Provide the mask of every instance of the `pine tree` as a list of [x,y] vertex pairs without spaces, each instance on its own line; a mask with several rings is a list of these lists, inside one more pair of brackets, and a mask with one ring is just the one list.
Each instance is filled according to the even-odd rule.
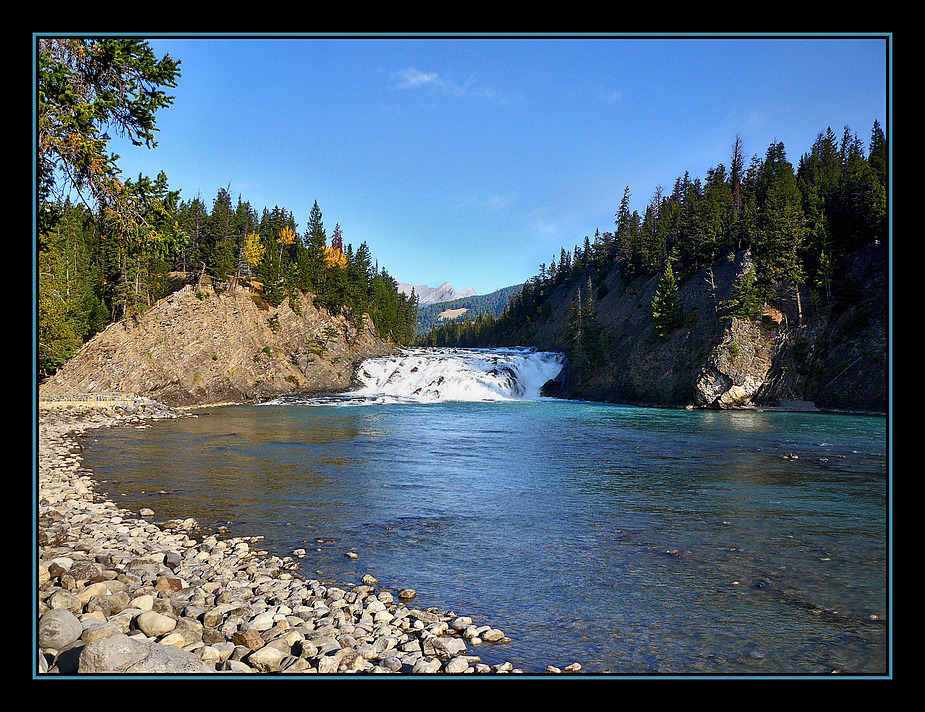
[[643,266],[646,273],[653,273],[660,269],[667,257],[667,244],[668,240],[665,219],[667,215],[662,212],[666,202],[663,196],[663,188],[658,186],[649,203],[644,214],[641,231],[643,242],[645,246],[645,262]]
[[760,315],[765,302],[764,296],[757,282],[754,267],[750,266],[735,285],[733,289],[733,296],[724,304],[729,308],[732,315],[737,318],[745,320],[753,319]]
[[629,208],[630,194],[629,188],[626,186],[616,218],[616,258],[620,265],[621,274],[625,280],[631,281],[642,274],[645,259],[640,242],[640,222],[638,213],[631,213]]
[[180,229],[176,216],[179,193],[168,188],[166,176],[162,171],[154,181],[141,175],[137,181],[126,181],[124,185],[125,199],[134,206],[137,222],[124,222],[121,216],[105,210],[99,223],[101,232],[107,236],[112,278],[108,282],[112,287],[105,295],[113,314],[122,317],[144,310],[167,293],[166,273],[170,269],[173,256],[179,253],[188,236]]
[[108,307],[103,299],[104,276],[99,261],[100,233],[86,208],[65,203],[60,210],[58,219],[46,236],[42,247],[38,253],[38,295],[37,350],[39,375],[44,376],[52,373],[78,350],[84,341],[105,327],[109,319]]
[[372,262],[369,249],[366,242],[362,242],[349,260],[347,275],[347,300],[351,310],[356,316],[368,311],[369,299],[369,282]]
[[672,331],[683,323],[683,313],[678,292],[678,287],[671,264],[672,260],[669,260],[653,296],[651,304],[652,308],[651,317],[655,323],[657,334],[661,337],[665,337]]
[[875,120],[872,128],[870,144],[868,154],[868,162],[878,181],[885,189],[888,187],[888,155],[886,138],[879,122]]
[[302,290],[314,293],[317,297],[325,292],[326,274],[327,270],[324,263],[327,239],[323,224],[322,214],[316,200],[312,208],[307,226],[297,253],[297,258],[299,270],[299,285]]
[[280,258],[281,254],[275,239],[271,236],[263,235],[262,239],[264,250],[264,254],[259,273],[263,283],[262,296],[272,306],[277,306],[282,302],[286,295],[283,264]]
[[213,202],[212,209],[205,223],[205,231],[207,255],[206,260],[207,270],[217,282],[222,283],[229,279],[236,269],[238,249],[233,229],[234,221],[234,212],[230,195],[227,189],[220,188]]
[[587,382],[600,363],[606,351],[606,340],[602,326],[599,321],[593,295],[593,284],[589,275],[586,283],[577,290],[576,297],[569,306],[566,327],[566,353],[574,371],[581,382]]
[[247,254],[249,237],[253,245],[254,237],[259,244],[259,235],[255,233],[257,226],[257,218],[249,203],[243,201],[239,195],[238,203],[235,211],[233,231],[238,248],[236,267],[233,281],[235,287],[242,276],[249,278],[253,276],[253,268],[262,260],[262,255],[255,258]]
[[198,196],[190,201],[181,203],[178,208],[177,215],[179,229],[188,235],[188,239],[176,258],[176,267],[183,272],[188,272],[197,270],[205,259],[204,228],[208,212],[206,206],[201,197]]
[[110,131],[126,136],[136,146],[156,147],[156,112],[172,103],[173,98],[164,92],[163,87],[175,87],[180,74],[179,63],[168,56],[158,60],[146,41],[134,39],[41,39],[38,43],[38,152],[37,161],[38,199],[43,208],[38,214],[40,239],[58,216],[55,197],[75,192],[85,204],[105,211],[112,222],[122,225],[124,234],[138,221],[139,195],[126,190],[117,165],[118,156],[107,152]]
[[802,306],[799,286],[805,282],[805,273],[802,258],[805,237],[807,233],[801,195],[793,168],[786,159],[783,144],[779,143],[769,147],[762,173],[760,188],[762,201],[759,214],[758,237],[755,253],[759,282],[764,286],[781,281],[789,282],[792,287],[799,317],[802,318]]

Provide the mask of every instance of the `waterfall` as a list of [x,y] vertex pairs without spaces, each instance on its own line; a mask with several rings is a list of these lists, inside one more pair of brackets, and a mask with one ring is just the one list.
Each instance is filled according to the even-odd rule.
[[357,373],[358,387],[346,393],[279,397],[263,405],[360,405],[396,403],[472,402],[539,399],[544,385],[559,375],[565,363],[564,353],[538,351],[524,346],[489,349],[437,348],[408,348],[393,356],[371,358],[362,362]]
[[361,385],[352,395],[381,402],[489,401],[539,398],[544,384],[557,376],[563,367],[564,357],[560,353],[538,351],[528,348],[476,349],[408,349],[395,356],[374,358],[363,362],[357,375]]

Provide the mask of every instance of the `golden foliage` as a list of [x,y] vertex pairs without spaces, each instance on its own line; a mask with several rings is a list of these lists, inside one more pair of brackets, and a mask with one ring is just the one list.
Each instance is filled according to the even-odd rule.
[[330,246],[324,246],[324,255],[323,255],[325,266],[330,268],[332,267],[347,268],[347,257],[339,250]]
[[245,237],[244,256],[248,264],[252,267],[257,266],[262,260],[265,254],[266,248],[259,235],[255,233],[251,233]]
[[292,227],[286,226],[279,234],[276,241],[280,245],[290,245],[295,243],[296,238],[296,234]]

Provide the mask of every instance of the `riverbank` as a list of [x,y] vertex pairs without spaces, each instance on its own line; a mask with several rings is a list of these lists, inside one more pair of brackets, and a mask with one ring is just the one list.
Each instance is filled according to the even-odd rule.
[[[37,603],[34,642],[38,649],[35,675],[179,674],[190,675],[274,673],[430,673],[463,674],[522,672],[509,663],[485,665],[477,653],[480,645],[502,645],[508,639],[502,631],[455,613],[417,606],[413,590],[388,591],[367,574],[359,585],[335,584],[301,577],[296,558],[272,554],[259,548],[259,538],[234,537],[200,531],[194,519],[160,521],[151,509],[133,513],[95,493],[93,474],[81,465],[80,439],[92,430],[108,427],[150,427],[153,420],[191,416],[146,399],[133,401],[44,407],[39,412],[36,480],[34,484],[37,543]],[[577,663],[563,672],[579,672]],[[546,673],[562,672],[550,666]]]

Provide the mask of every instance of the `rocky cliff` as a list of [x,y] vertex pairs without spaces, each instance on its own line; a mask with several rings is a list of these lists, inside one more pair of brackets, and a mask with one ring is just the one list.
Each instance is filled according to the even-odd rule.
[[85,392],[129,392],[175,407],[254,402],[282,395],[341,391],[352,386],[356,366],[366,358],[393,352],[396,346],[377,337],[367,316],[355,321],[314,308],[308,295],[283,302],[277,309],[244,292],[185,292],[175,293],[145,313],[114,323],[90,340],[62,369],[40,386],[40,396]]
[[[724,305],[752,261],[748,252],[736,254],[686,278],[678,285],[685,323],[665,337],[658,336],[651,318],[651,301],[660,277],[625,284],[616,269],[607,276],[594,308],[608,340],[605,355],[588,378],[580,379],[573,373],[565,379],[560,393],[579,398],[649,405],[729,408],[754,406],[837,410],[883,413],[887,411],[888,281],[886,246],[872,244],[851,256],[836,298],[825,308],[815,304],[809,289],[781,283],[759,317],[746,320],[733,317]],[[511,339],[543,349],[565,350],[567,342],[567,310],[579,287],[558,287],[543,318],[522,327]]]

